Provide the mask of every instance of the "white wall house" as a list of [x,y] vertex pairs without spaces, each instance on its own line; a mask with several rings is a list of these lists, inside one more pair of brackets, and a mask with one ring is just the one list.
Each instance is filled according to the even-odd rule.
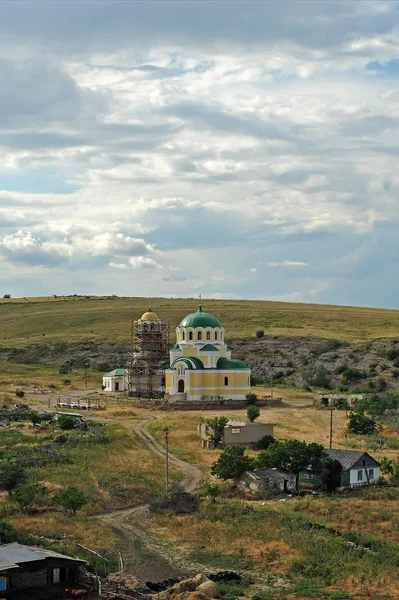
[[104,392],[121,392],[125,391],[126,380],[125,373],[125,369],[119,368],[105,374],[104,373],[103,380]]
[[332,459],[337,460],[342,464],[341,486],[347,486],[370,485],[378,483],[380,476],[380,463],[366,452],[350,450],[326,449],[323,451]]

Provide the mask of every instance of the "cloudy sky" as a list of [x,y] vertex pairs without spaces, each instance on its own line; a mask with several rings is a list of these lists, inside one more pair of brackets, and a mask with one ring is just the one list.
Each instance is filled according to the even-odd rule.
[[363,305],[399,308],[399,3],[379,1],[173,2],[1,1],[0,10],[0,292],[20,296],[55,294],[98,294],[248,298]]

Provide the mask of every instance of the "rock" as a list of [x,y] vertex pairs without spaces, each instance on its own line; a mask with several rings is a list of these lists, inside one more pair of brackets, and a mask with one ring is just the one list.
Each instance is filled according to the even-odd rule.
[[199,585],[196,589],[197,592],[200,592],[206,595],[207,597],[211,599],[215,598],[220,598],[220,594],[217,586],[215,583],[208,579],[209,580],[205,581]]

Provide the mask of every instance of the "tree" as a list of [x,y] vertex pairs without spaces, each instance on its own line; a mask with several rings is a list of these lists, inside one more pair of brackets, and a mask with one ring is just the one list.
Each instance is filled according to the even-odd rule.
[[264,337],[264,330],[259,330],[256,332],[256,336],[259,340],[260,339]]
[[339,410],[344,410],[346,411],[350,409],[349,404],[347,398],[342,397],[334,400],[334,408],[338,409]]
[[258,404],[257,403],[257,400],[258,398],[256,394],[250,392],[245,395],[245,402],[247,406],[254,405]]
[[247,409],[247,417],[248,419],[251,423],[255,421],[260,415],[260,411],[259,407],[254,405],[250,405]]
[[11,297],[11,295],[9,294],[4,294],[3,297],[3,299],[10,299]]
[[29,509],[38,497],[39,496],[38,487],[36,484],[27,484],[18,487],[14,494],[14,499],[18,504],[23,512],[28,512]]
[[68,487],[57,494],[53,496],[53,502],[58,505],[62,507],[63,511],[70,517],[74,516],[79,509],[83,507],[86,502],[85,496],[82,491],[74,487]]
[[313,471],[321,480],[322,487],[325,491],[330,492],[340,486],[341,480],[342,466],[340,462],[332,459],[324,453],[320,460],[316,460],[312,466]]
[[40,416],[36,411],[32,411],[29,416],[29,418],[32,424],[34,425],[38,424],[41,420]]
[[76,419],[68,415],[60,415],[57,420],[57,423],[61,430],[70,430],[74,428],[76,423]]
[[315,443],[308,443],[297,440],[288,440],[284,441],[276,441],[267,448],[269,449],[260,452],[257,458],[257,465],[259,469],[264,467],[285,469],[295,474],[298,484],[299,473],[308,468],[313,469],[314,465],[317,469],[323,456],[323,446]]
[[256,441],[253,445],[256,450],[266,450],[270,445],[276,441],[273,437],[274,436],[266,435],[257,442]]
[[22,398],[25,396],[25,392],[22,390],[16,390],[16,392],[15,393],[17,397]]
[[376,433],[378,429],[375,420],[363,414],[359,413],[350,413],[349,418],[348,429],[351,433],[358,434],[369,434]]
[[221,442],[223,438],[223,432],[224,428],[228,423],[228,418],[223,416],[219,417],[215,417],[212,419],[208,419],[206,422],[210,430],[208,438],[213,444],[215,448],[219,448]]
[[4,490],[11,494],[14,489],[26,482],[27,478],[26,472],[20,465],[16,464],[5,464],[0,467],[0,489]]
[[386,457],[384,457],[380,460],[381,470],[382,473],[389,476],[389,480],[391,484],[395,485],[399,485],[399,461],[395,462],[393,460]]
[[228,479],[236,479],[242,475],[247,470],[254,468],[254,462],[250,457],[245,454],[245,448],[240,446],[231,446],[222,451],[217,461],[212,466],[211,473],[221,479],[227,480]]

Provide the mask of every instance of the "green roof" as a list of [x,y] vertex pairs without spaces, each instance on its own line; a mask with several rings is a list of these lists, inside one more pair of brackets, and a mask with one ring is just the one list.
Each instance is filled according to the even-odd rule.
[[178,327],[191,327],[195,328],[200,327],[204,328],[211,327],[211,328],[222,327],[222,326],[218,319],[209,313],[204,312],[201,306],[197,309],[197,312],[190,314],[183,319]]
[[198,370],[204,370],[204,365],[200,359],[197,357],[191,356],[189,357],[182,357],[176,358],[173,362],[170,367],[171,369],[175,369],[175,365],[179,362],[183,362],[187,365],[188,369],[192,370],[193,369],[192,364],[193,362],[194,364]]
[[240,360],[236,359],[229,359],[222,357],[218,359],[217,364],[217,368],[219,369],[226,370],[249,369],[249,368],[246,363]]
[[175,350],[181,350],[180,345],[179,347],[179,343],[178,345],[177,343],[173,345],[171,349],[172,351]]
[[112,371],[107,373],[102,376],[105,377],[109,377],[120,376],[124,376],[125,372],[125,369],[121,368],[117,368]]
[[199,351],[202,352],[219,352],[218,348],[211,344],[206,344],[206,345],[202,347]]

